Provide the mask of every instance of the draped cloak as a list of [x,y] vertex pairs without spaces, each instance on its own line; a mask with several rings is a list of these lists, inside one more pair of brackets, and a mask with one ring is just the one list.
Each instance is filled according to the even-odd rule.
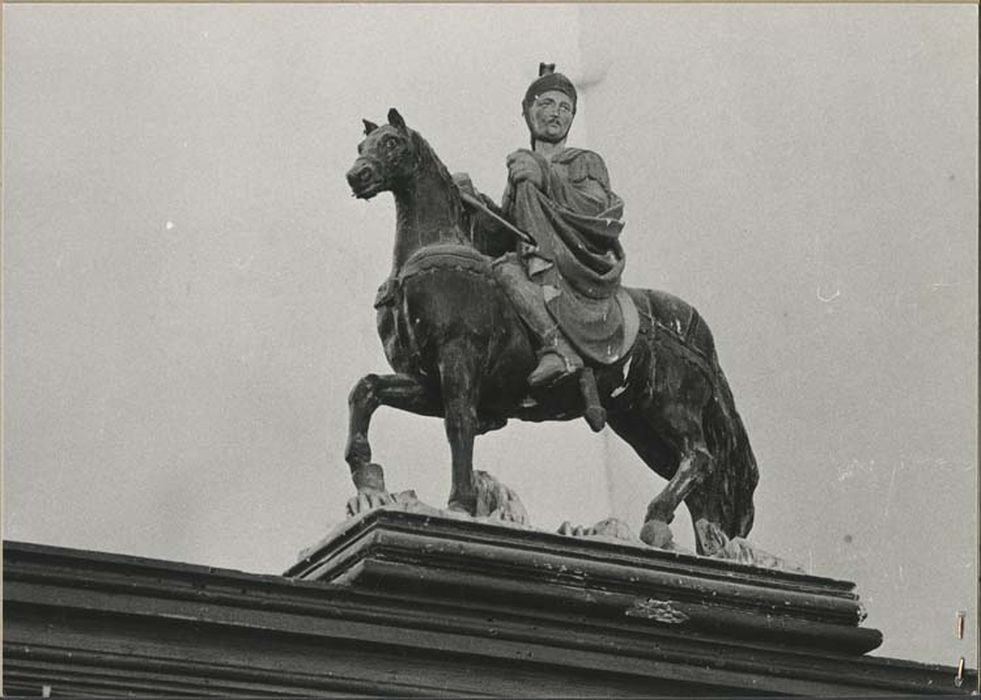
[[547,161],[539,154],[532,154],[542,168],[544,180],[541,190],[527,181],[507,189],[502,207],[516,224],[535,239],[537,247],[522,245],[522,256],[531,279],[542,286],[547,308],[567,338],[583,356],[604,364],[612,363],[624,356],[634,341],[638,327],[637,312],[627,293],[619,287],[626,258],[618,238],[622,229],[623,202],[610,188],[607,171],[599,155],[583,149],[566,148]]

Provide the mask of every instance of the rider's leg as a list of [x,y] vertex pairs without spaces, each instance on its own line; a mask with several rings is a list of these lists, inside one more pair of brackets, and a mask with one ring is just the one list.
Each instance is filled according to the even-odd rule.
[[496,277],[523,319],[540,341],[538,365],[528,377],[530,386],[541,386],[576,373],[583,368],[583,359],[569,343],[546,308],[543,288],[531,280],[514,253],[500,257],[494,261],[493,268]]

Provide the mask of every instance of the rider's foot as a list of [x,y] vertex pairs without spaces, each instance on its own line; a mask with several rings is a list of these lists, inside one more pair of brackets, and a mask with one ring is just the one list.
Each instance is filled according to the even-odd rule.
[[543,353],[537,366],[527,379],[529,386],[538,387],[552,384],[564,378],[574,375],[583,368],[582,359],[575,355],[565,357],[554,351]]

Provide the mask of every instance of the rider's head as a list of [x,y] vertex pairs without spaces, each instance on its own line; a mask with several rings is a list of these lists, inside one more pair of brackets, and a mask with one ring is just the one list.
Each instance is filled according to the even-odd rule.
[[577,93],[571,81],[563,75],[554,71],[554,64],[542,64],[539,70],[540,75],[529,87],[522,102],[522,112],[531,133],[532,141],[542,141],[550,143],[559,143],[566,138],[576,112],[577,100]]

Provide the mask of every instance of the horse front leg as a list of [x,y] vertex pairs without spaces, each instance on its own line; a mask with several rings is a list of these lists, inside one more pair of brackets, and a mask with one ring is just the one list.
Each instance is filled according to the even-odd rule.
[[449,345],[442,350],[439,364],[443,402],[445,428],[451,451],[452,467],[451,491],[448,501],[449,509],[475,515],[477,506],[477,494],[473,472],[473,447],[478,428],[477,406],[479,393],[479,379],[477,375],[478,353],[467,343],[462,342]]
[[349,516],[393,502],[393,498],[386,489],[383,470],[380,465],[372,462],[372,452],[368,437],[371,418],[377,408],[384,405],[422,415],[438,415],[439,405],[437,397],[415,377],[404,374],[377,375],[370,373],[357,382],[349,396],[349,431],[345,455],[358,495],[348,501],[347,510]]

